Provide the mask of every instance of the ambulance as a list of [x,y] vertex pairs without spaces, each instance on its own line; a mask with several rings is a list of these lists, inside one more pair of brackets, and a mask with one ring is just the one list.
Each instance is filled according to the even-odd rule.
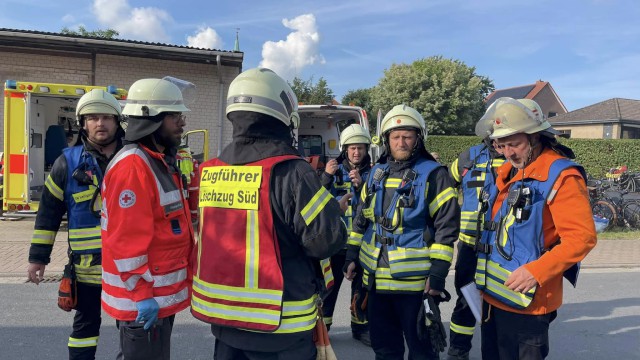
[[45,181],[56,158],[61,155],[64,148],[75,145],[79,135],[79,131],[75,118],[76,103],[82,95],[94,89],[102,89],[112,94],[120,101],[126,100],[126,90],[110,86],[96,86],[27,82],[6,80],[4,92],[4,152],[2,207],[5,217],[35,216],[44,187]]
[[300,124],[297,130],[297,137],[298,149],[303,156],[306,157],[315,169],[323,169],[325,164],[330,160],[338,157],[341,151],[341,145],[339,140],[340,134],[345,128],[352,124],[358,124],[364,127],[367,131],[371,131],[366,111],[360,107],[349,105],[299,105],[298,111],[300,118]]

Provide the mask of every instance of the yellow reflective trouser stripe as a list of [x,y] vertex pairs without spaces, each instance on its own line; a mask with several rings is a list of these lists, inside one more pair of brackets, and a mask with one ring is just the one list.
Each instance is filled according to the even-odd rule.
[[453,332],[464,335],[473,335],[474,331],[474,327],[469,327],[456,324],[452,321],[450,324],[450,330]]
[[301,215],[308,226],[317,216],[324,208],[326,204],[332,197],[330,193],[322,186],[303,209],[302,208]]
[[457,198],[457,193],[455,189],[450,186],[439,193],[433,201],[429,205],[429,212],[431,217],[433,217],[440,207],[447,201],[453,198]]
[[363,234],[360,234],[352,231],[348,239],[347,244],[348,245],[360,246],[362,242]]
[[331,316],[325,316],[327,317],[323,317],[323,320],[326,325],[332,325],[332,321],[333,317]]
[[260,249],[259,238],[259,225],[258,221],[257,210],[247,210],[246,231],[246,243],[245,266],[245,288],[258,289],[259,258]]
[[446,261],[451,262],[453,257],[453,246],[433,243],[430,248],[429,255],[431,259],[438,259]]
[[[489,260],[487,268],[487,289],[515,303],[524,307],[529,305],[535,293],[536,287],[532,288],[525,294],[513,291],[507,288],[504,284],[508,277],[510,272],[502,268],[497,264]],[[494,277],[500,280],[498,281],[492,278],[493,277]]]
[[34,230],[34,232],[32,236],[31,243],[34,244],[53,245],[55,240],[56,233],[55,231],[43,230]]
[[375,274],[375,282],[376,290],[397,291],[423,291],[425,286],[426,278],[425,276],[411,276],[398,279],[391,277],[390,270],[389,268],[377,268]]
[[68,343],[68,347],[74,347],[78,348],[85,347],[96,347],[98,344],[99,335],[94,337],[82,338],[77,338],[69,337]]
[[61,201],[64,201],[64,195],[63,191],[53,180],[49,174],[46,181],[45,182],[46,189],[47,188],[54,197]]
[[474,244],[475,246],[475,238],[476,237],[467,235],[461,232],[459,234],[458,240],[459,240],[465,243],[473,246]]

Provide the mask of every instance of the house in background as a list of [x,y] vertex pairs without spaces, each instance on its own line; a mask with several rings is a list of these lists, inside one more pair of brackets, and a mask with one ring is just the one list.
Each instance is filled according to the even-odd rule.
[[526,85],[503,89],[496,90],[490,94],[485,98],[486,106],[490,106],[494,101],[501,97],[510,97],[516,99],[530,99],[536,101],[540,106],[544,114],[547,118],[551,118],[557,115],[564,114],[569,112],[549,82],[539,80],[532,84]]
[[559,130],[573,138],[618,139],[640,139],[640,100],[636,100],[617,98],[607,100],[560,115],[549,119],[549,121],[555,129]]
[[[118,39],[107,39],[37,31],[0,28],[0,85],[7,80],[27,81],[31,82],[114,86],[127,89],[138,79],[172,76],[194,83],[197,88],[197,97],[191,108],[185,130],[207,129],[210,135],[209,154],[216,154],[231,140],[232,128],[224,115],[229,84],[242,70],[244,55],[237,46],[233,51],[194,48],[185,46]],[[4,137],[4,113],[0,113],[0,151],[3,147]],[[4,106],[4,97],[0,97],[0,107]]]

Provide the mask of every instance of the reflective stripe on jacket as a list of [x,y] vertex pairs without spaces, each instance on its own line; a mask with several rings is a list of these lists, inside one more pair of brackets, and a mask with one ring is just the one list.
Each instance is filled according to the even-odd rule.
[[187,203],[183,194],[180,174],[163,160],[163,154],[153,152],[142,145],[130,144],[124,147],[109,164],[102,189],[103,199],[102,225],[103,247],[102,303],[104,311],[116,319],[124,321],[135,320],[137,313],[136,302],[153,297],[160,306],[159,317],[163,318],[174,314],[189,306],[191,282],[191,269],[188,263],[194,240]]

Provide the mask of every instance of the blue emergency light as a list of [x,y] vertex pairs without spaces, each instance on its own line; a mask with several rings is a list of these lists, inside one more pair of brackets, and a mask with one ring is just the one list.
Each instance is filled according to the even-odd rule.
[[10,89],[17,89],[17,81],[15,80],[6,80],[5,84],[5,88]]

